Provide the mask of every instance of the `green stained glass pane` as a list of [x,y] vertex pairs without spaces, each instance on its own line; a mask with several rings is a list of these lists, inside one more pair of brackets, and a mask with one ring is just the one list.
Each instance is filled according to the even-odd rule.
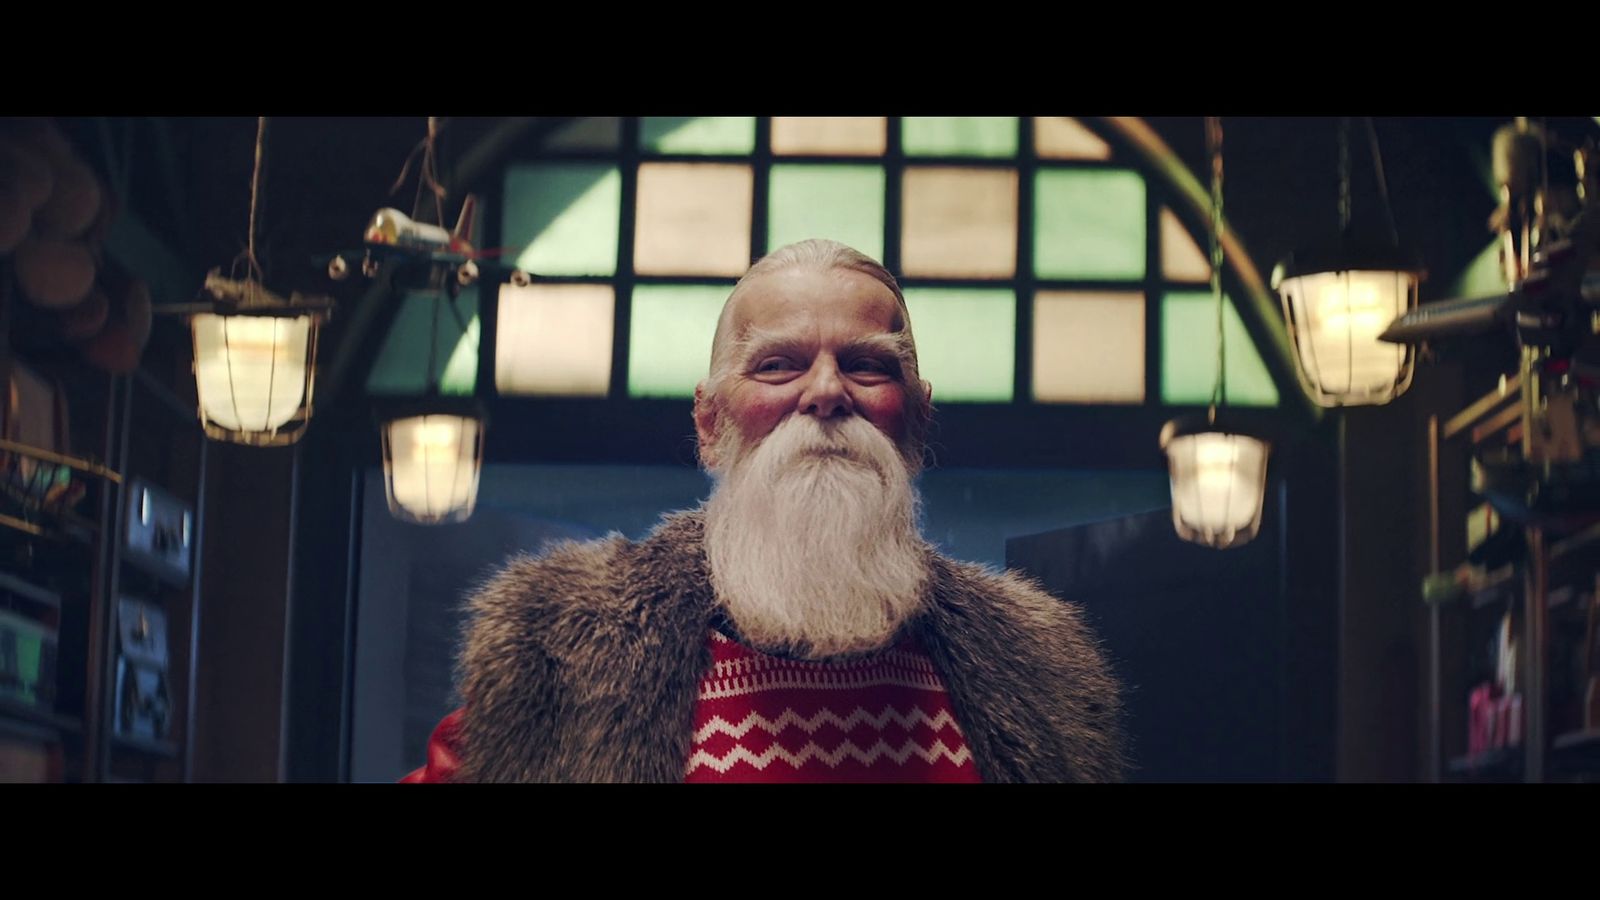
[[458,340],[447,361],[441,379],[441,393],[455,395],[470,395],[474,393],[477,374],[480,321],[475,312],[467,321],[467,328],[462,338]]
[[913,288],[906,292],[922,377],[933,385],[933,402],[1010,402],[1014,391],[1015,293],[1006,289],[969,289]]
[[477,287],[462,290],[454,302],[454,314],[447,296],[425,291],[407,292],[402,298],[394,320],[366,382],[367,392],[379,395],[419,395],[426,392],[429,384],[428,362],[430,335],[435,337],[432,374],[442,394],[468,396],[474,392],[478,365],[478,300]]
[[664,153],[703,154],[745,154],[754,152],[755,140],[755,117],[643,117],[640,122],[640,141],[642,150]]
[[1445,297],[1464,297],[1481,296],[1503,292],[1506,288],[1501,261],[1501,248],[1498,239],[1489,243],[1460,273],[1450,287],[1444,290],[1441,295]]
[[513,166],[506,170],[501,244],[514,249],[516,266],[539,275],[610,275],[615,273],[620,219],[621,176],[614,165],[588,163],[569,163]]
[[637,285],[632,292],[628,382],[629,395],[637,397],[692,397],[695,386],[708,374],[712,341],[721,310],[732,289],[729,285]]
[[902,144],[905,154],[911,156],[945,156],[1012,157],[1018,152],[1018,117],[905,117],[902,121]]
[[[1209,404],[1217,372],[1216,313],[1214,296],[1206,292],[1175,292],[1165,296],[1162,305],[1162,351],[1161,391],[1163,402],[1170,405]],[[1278,391],[1253,342],[1246,331],[1230,297],[1227,301],[1224,323],[1227,355],[1227,403],[1244,406],[1277,406],[1279,401]]]
[[1041,170],[1035,175],[1034,246],[1035,274],[1042,278],[1128,280],[1141,279],[1145,276],[1146,242],[1145,182],[1138,173],[1124,170]]
[[[24,631],[21,636],[8,635],[12,664],[16,666],[16,673],[42,673],[48,670],[41,664],[43,656],[43,638],[28,639],[29,632]],[[37,680],[23,681],[15,674],[8,672],[8,677],[12,684],[7,686],[12,691],[21,693],[24,698],[32,702],[40,700],[42,686]]]
[[806,238],[823,237],[842,242],[875,259],[882,260],[884,219],[885,173],[880,166],[774,165],[770,177],[768,251]]

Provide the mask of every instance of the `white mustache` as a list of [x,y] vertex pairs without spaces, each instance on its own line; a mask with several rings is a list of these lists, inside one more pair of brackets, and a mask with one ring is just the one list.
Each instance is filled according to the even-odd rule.
[[759,443],[745,447],[736,435],[719,444],[720,470],[717,487],[706,506],[707,550],[717,594],[743,636],[767,648],[783,647],[805,654],[823,655],[870,650],[884,645],[907,619],[921,609],[927,562],[917,525],[918,499],[903,458],[891,440],[865,419],[853,417],[825,422],[798,414],[784,420]]
[[793,413],[780,422],[767,437],[754,446],[745,446],[735,430],[722,437],[723,451],[720,457],[729,461],[725,469],[730,469],[762,450],[772,455],[767,458],[768,468],[780,469],[812,459],[841,459],[867,465],[886,477],[895,469],[890,458],[899,453],[886,435],[862,418],[853,416],[825,423],[811,416]]

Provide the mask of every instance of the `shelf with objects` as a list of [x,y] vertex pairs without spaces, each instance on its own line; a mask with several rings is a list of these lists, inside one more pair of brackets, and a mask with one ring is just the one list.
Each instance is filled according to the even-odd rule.
[[[1529,360],[1522,371],[1443,424],[1434,416],[1429,423],[1432,486],[1431,543],[1434,575],[1423,585],[1430,623],[1429,714],[1434,778],[1539,781],[1600,778],[1600,758],[1594,752],[1600,727],[1600,651],[1597,647],[1597,582],[1600,578],[1600,509],[1595,493],[1600,467],[1595,436],[1549,427],[1549,396],[1541,396],[1537,360]],[[1469,472],[1465,522],[1441,522],[1441,507],[1449,480],[1440,474],[1451,467]],[[1444,543],[1466,548],[1454,566],[1440,566]]]
[[1429,418],[1430,572],[1423,585],[1429,625],[1426,758],[1431,779],[1544,781],[1600,780],[1600,635],[1600,332],[1600,148],[1592,134],[1578,141],[1521,118],[1495,135],[1494,156],[1501,203],[1492,218],[1500,265],[1500,285],[1486,295],[1430,304],[1391,324],[1390,336],[1468,351],[1462,357],[1482,359],[1514,347],[1516,356],[1488,369],[1502,371],[1495,387],[1452,416]]
[[0,781],[95,781],[95,760],[105,736],[97,713],[102,699],[97,687],[103,664],[106,556],[109,541],[108,512],[117,499],[121,475],[102,461],[109,458],[116,377],[85,365],[49,336],[52,315],[17,299],[18,288],[9,261],[0,262],[0,319],[4,324],[0,353],[0,377],[8,389],[0,409]]
[[[0,180],[14,192],[0,192],[0,377],[7,389],[0,415],[0,781],[79,782],[181,780],[187,777],[187,695],[192,689],[193,581],[150,565],[196,543],[205,444],[191,405],[171,395],[182,388],[190,362],[185,329],[155,325],[147,270],[175,268],[149,261],[171,255],[123,202],[131,200],[126,173],[117,169],[137,125],[90,119],[0,118]],[[188,504],[174,542],[169,511]]]
[[114,626],[110,665],[110,734],[107,776],[120,781],[190,781],[196,696],[194,674],[200,622],[199,555],[207,447],[191,405],[143,367],[124,381],[127,414],[120,457],[125,475],[113,554],[112,585]]
[[[188,781],[198,594],[195,578],[207,446],[192,410],[146,368],[114,376],[27,346],[4,354],[10,392],[0,444],[4,480],[0,506],[0,781]],[[116,463],[116,470],[78,452],[91,443]],[[18,342],[26,346],[28,323],[19,323]]]

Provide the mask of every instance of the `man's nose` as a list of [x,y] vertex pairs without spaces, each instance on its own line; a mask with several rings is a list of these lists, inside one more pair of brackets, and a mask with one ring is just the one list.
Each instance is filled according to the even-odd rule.
[[807,377],[807,382],[799,399],[798,409],[801,413],[826,419],[848,415],[853,412],[853,404],[838,368],[832,361],[818,360]]

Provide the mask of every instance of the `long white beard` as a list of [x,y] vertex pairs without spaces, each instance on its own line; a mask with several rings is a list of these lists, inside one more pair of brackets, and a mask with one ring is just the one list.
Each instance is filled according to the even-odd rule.
[[824,425],[813,416],[792,415],[756,446],[746,449],[732,428],[718,436],[719,480],[706,504],[706,551],[716,594],[742,636],[759,647],[815,657],[868,651],[885,646],[905,622],[922,609],[929,568],[918,526],[920,501],[904,459],[890,440],[867,421],[853,416]]

